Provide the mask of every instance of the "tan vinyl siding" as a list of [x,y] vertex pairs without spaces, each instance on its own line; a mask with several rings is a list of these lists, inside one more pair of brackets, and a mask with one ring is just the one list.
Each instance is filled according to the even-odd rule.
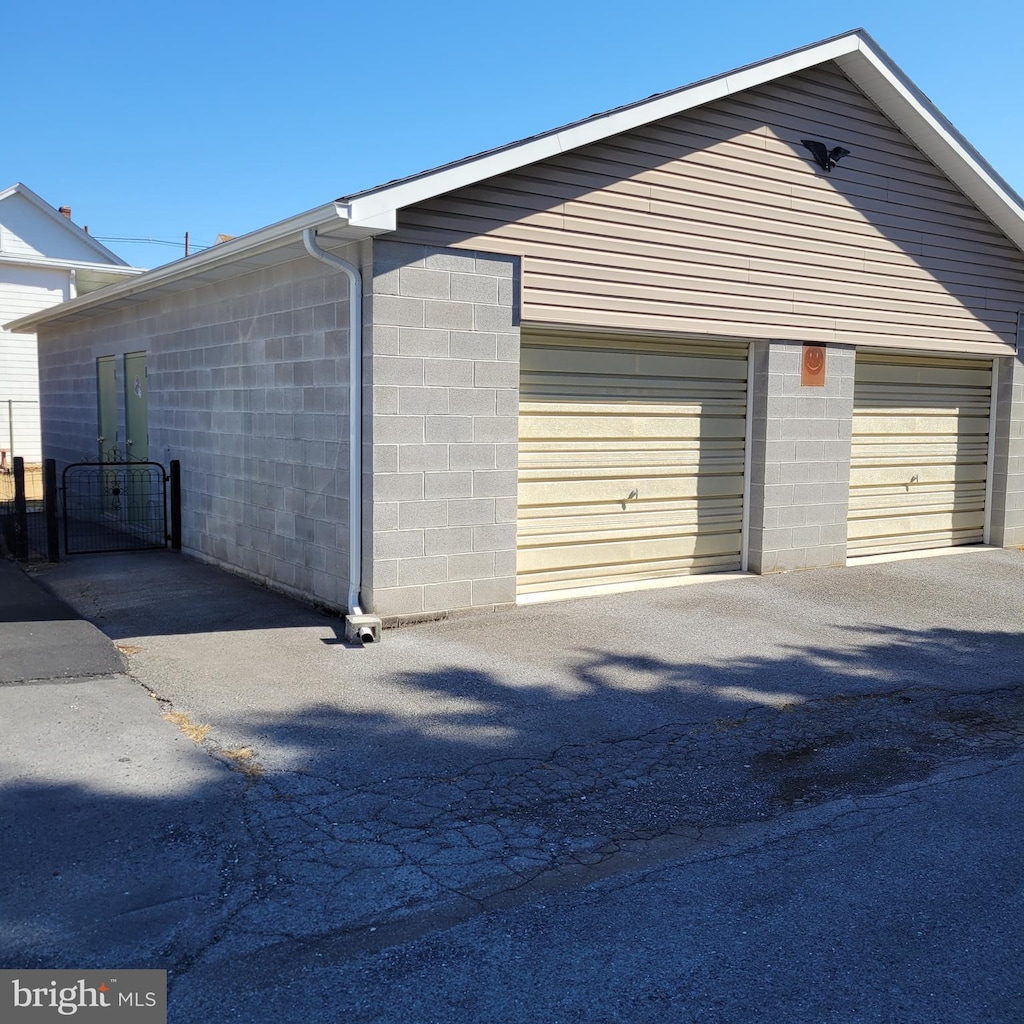
[[[1024,256],[831,63],[411,207],[400,214],[399,235],[406,240],[508,253],[523,256],[522,322],[706,335],[966,350],[1014,343],[1017,310],[1024,307]],[[800,142],[804,137],[842,144],[852,151],[830,176],[819,171]]]
[[631,583],[739,568],[742,518],[747,361],[743,345],[729,348],[592,336],[569,337],[532,333],[524,337],[521,358],[518,544],[518,591],[520,595]]
[[984,533],[991,384],[991,362],[859,353],[857,357],[852,438],[848,546],[850,556],[886,553],[980,543]]

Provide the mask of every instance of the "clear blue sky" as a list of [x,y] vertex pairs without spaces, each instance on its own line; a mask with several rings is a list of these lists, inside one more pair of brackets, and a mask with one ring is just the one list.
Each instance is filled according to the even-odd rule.
[[[7,5],[3,18],[3,69],[7,98],[0,150],[0,188],[20,180],[54,205],[68,204],[94,235],[180,240],[187,229],[197,244],[210,244],[218,233],[240,234],[355,191],[863,26],[1017,191],[1024,192],[1024,9],[1021,0],[833,2],[666,2],[546,0],[350,3],[297,0],[278,4],[184,0],[162,3],[41,1]],[[180,248],[111,242],[110,247],[132,263],[149,267],[181,256]]]

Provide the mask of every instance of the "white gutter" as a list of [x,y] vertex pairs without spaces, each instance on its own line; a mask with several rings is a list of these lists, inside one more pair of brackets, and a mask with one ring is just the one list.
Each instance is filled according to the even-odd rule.
[[122,264],[103,263],[45,257],[36,255],[24,255],[4,252],[0,249],[0,263],[10,265],[25,266],[37,268],[68,269],[81,269],[93,271],[99,271],[122,277],[142,274],[146,272],[146,268],[134,267]]
[[375,628],[371,622],[354,622],[352,618],[371,619],[362,610],[360,602],[360,585],[362,573],[362,293],[362,278],[359,268],[347,260],[324,250],[316,243],[316,228],[306,227],[302,235],[304,247],[311,256],[346,275],[349,286],[349,321],[348,328],[349,362],[349,585],[346,603],[348,624],[354,627],[352,638],[365,643],[379,638],[379,619]]

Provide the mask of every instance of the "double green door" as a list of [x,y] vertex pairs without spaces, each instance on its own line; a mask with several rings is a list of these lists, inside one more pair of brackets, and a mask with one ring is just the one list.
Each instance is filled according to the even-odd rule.
[[[147,357],[145,352],[125,353],[123,360],[124,433],[119,432],[117,361],[114,355],[97,358],[98,432],[99,461],[104,463],[145,462],[149,457],[148,434],[148,406]],[[150,505],[158,496],[152,495],[151,475],[141,471],[132,471],[130,467],[111,468],[103,477],[104,511],[119,517],[127,512],[128,521],[141,522],[147,517]]]
[[117,385],[116,356],[105,356],[97,358],[98,416],[98,445],[100,461],[146,461],[148,457],[148,419],[147,356],[145,352],[127,353],[123,358],[124,404],[125,431],[122,437],[118,429],[119,415]]

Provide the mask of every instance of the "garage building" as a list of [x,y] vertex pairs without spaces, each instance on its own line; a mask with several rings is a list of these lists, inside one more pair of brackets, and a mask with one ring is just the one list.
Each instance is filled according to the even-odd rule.
[[97,424],[125,436],[124,409],[98,407],[100,376],[142,398],[146,423],[129,429],[152,459],[182,461],[184,550],[324,605],[393,620],[680,582],[712,572],[769,572],[844,565],[848,559],[978,544],[1024,545],[1024,373],[1016,352],[1024,291],[1024,212],[1021,201],[864,32],[854,32],[434,170],[347,197],[14,324],[39,333],[44,448],[63,464],[96,455]]

